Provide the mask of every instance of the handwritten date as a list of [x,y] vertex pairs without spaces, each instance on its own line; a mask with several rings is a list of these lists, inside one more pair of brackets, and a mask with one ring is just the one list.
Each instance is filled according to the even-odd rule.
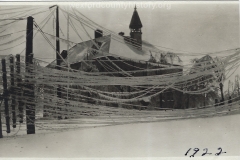
[[[210,155],[214,153],[209,153],[208,150],[208,148],[204,148],[203,151],[202,155],[200,156]],[[219,152],[215,153],[215,156],[219,156],[224,153],[225,153],[227,152],[223,152],[221,146],[220,148],[219,146],[218,151]],[[190,157],[194,157],[200,150],[199,148],[194,148],[193,151],[192,155],[190,155]],[[189,155],[188,154],[192,149],[193,148],[189,148],[187,152],[186,151],[185,156]]]

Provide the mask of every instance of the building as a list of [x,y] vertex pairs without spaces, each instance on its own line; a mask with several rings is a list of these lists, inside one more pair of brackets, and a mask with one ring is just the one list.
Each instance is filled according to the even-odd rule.
[[[162,75],[171,73],[182,72],[182,62],[178,56],[173,53],[169,52],[163,51],[146,41],[142,39],[142,34],[141,28],[143,27],[136,6],[135,8],[129,26],[130,32],[130,36],[125,36],[123,32],[121,32],[117,35],[104,35],[103,31],[99,29],[95,30],[95,38],[77,44],[69,49],[69,55],[66,50],[63,50],[61,54],[64,59],[69,62],[72,69],[78,70],[82,70],[88,72],[111,72],[110,76],[135,76]],[[140,105],[149,106],[148,108],[154,109],[155,108],[182,108],[181,99],[181,93],[172,89],[168,89],[154,99],[139,102]],[[116,92],[125,91],[130,92],[135,91],[135,87],[117,86],[105,86],[97,89],[108,91]],[[145,69],[153,69],[162,68],[164,67],[170,68],[167,70],[150,71]],[[53,62],[46,67],[55,68],[55,62]],[[170,69],[171,65],[172,66],[179,66],[179,69]],[[144,69],[144,71],[133,72],[126,72],[128,71],[135,71],[140,69]],[[67,67],[67,66],[64,62],[60,62],[62,66]],[[118,71],[127,71],[124,73],[118,73]],[[153,92],[157,92],[160,90],[156,90]],[[113,104],[105,104],[110,106]]]

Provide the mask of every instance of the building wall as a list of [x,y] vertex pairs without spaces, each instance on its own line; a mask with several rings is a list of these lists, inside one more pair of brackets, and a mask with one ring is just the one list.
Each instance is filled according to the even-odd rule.
[[[182,99],[182,93],[171,89],[168,89],[161,94],[161,99],[160,95],[155,97],[151,99],[150,103],[142,102],[135,102],[132,104],[144,106],[145,105],[148,109],[165,108],[183,108]],[[114,65],[105,57],[102,57],[98,59],[104,61],[104,64],[107,65],[117,71],[121,68],[122,70],[126,71],[130,71],[139,70],[139,68],[145,68],[145,69],[149,68],[153,69],[162,68],[159,66],[154,66],[147,62],[134,62],[136,61],[118,59],[112,56],[107,56],[111,60],[116,64]],[[87,62],[90,64],[88,65],[80,62],[71,65],[71,68],[78,70],[83,70],[89,72],[93,70],[94,69],[94,71],[105,72],[109,72],[97,61],[93,61],[91,62]],[[156,75],[161,75],[179,72],[182,72],[182,69],[168,69],[170,70],[152,71],[146,71],[131,73],[130,74],[135,77],[145,76]],[[99,89],[103,91],[116,92],[129,92],[136,91],[135,88],[127,86],[99,86],[94,88]],[[113,73],[108,75],[112,76],[120,77],[125,76],[119,73]],[[104,105],[111,106],[118,106],[118,104],[109,103]],[[133,106],[131,107],[127,105],[126,106],[122,105],[122,107],[140,109],[138,108]],[[153,92],[158,92],[161,90],[157,89]],[[89,65],[93,67],[93,68],[90,68]],[[115,65],[119,67],[118,69]],[[162,99],[162,102],[159,100]],[[88,96],[87,93],[86,96]],[[119,60],[121,61],[116,61]],[[149,95],[151,94],[146,94]]]

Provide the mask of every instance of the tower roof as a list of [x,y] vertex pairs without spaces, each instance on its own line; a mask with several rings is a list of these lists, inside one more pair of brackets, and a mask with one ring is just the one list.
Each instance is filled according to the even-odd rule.
[[131,21],[129,27],[131,29],[138,29],[142,28],[142,24],[139,16],[137,10],[136,6],[135,6]]

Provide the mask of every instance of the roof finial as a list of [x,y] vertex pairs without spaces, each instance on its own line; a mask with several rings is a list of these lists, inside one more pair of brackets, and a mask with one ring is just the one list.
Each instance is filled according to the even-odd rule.
[[134,7],[135,11],[137,8],[135,3],[135,9]]

